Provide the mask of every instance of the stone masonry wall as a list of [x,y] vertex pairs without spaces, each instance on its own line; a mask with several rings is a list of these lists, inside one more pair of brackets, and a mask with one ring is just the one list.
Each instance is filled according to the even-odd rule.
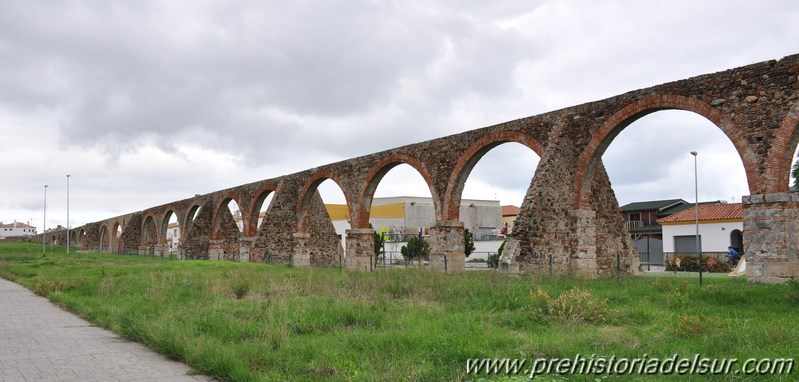
[[120,246],[121,244],[120,253],[138,253],[138,248],[141,236],[142,218],[142,213],[133,213],[123,228],[122,234],[120,238]]
[[744,236],[746,252],[747,276],[750,281],[773,283],[782,282],[799,275],[799,196],[795,193],[776,193],[778,194],[755,195],[748,196],[743,199],[744,211]]
[[521,207],[512,232],[513,239],[507,244],[503,253],[503,262],[519,263],[521,270],[538,271],[547,271],[549,266],[549,256],[552,255],[552,267],[555,272],[562,272],[570,269],[571,244],[569,239],[571,230],[569,212],[574,206],[574,190],[571,180],[574,175],[572,166],[577,156],[576,148],[571,140],[562,136],[563,125],[553,127],[549,139],[550,143],[545,150]]
[[211,201],[207,201],[200,209],[197,213],[187,232],[185,242],[180,244],[180,248],[183,250],[184,258],[189,259],[204,259],[208,254],[209,242],[211,235],[211,226],[213,215],[213,205]]
[[627,273],[637,273],[638,269],[639,258],[636,248],[628,231],[623,216],[619,211],[619,206],[604,166],[600,163],[594,174],[591,203],[593,209],[596,213],[596,240],[597,266],[599,275],[611,275],[616,273],[617,254],[619,257],[621,271]]

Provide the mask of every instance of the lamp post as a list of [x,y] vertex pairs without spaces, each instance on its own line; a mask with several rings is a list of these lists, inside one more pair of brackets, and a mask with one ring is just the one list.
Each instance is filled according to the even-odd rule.
[[68,255],[70,252],[70,231],[69,210],[69,184],[70,174],[66,174],[67,180],[67,236],[66,240],[67,244],[67,249],[66,251]]
[[694,156],[695,168],[695,210],[696,244],[696,248],[697,254],[699,261],[699,280],[700,288],[702,285],[702,273],[703,275],[702,266],[702,253],[700,249],[699,222],[699,216],[698,193],[698,181],[697,160],[698,152],[692,151],[689,153]]
[[46,255],[46,193],[48,185],[44,185],[44,203],[43,224],[43,257],[47,256]]

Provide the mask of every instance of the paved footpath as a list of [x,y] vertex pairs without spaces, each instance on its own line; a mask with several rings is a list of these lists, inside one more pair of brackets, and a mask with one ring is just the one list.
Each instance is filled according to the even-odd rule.
[[148,349],[142,345],[121,339],[111,332],[91,325],[86,321],[57,307],[46,299],[36,295],[23,287],[0,278],[0,382],[23,381],[164,381],[168,382],[189,381],[214,381],[210,377],[193,374],[190,368],[184,364],[170,360]]

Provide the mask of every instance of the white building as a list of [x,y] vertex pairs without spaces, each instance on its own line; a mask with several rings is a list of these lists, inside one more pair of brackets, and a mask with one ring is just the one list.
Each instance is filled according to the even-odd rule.
[[[729,245],[740,252],[744,250],[742,208],[740,203],[725,204],[699,205],[699,240],[700,248],[703,253],[727,253]],[[690,208],[656,221],[663,226],[663,250],[665,254],[687,254],[696,252],[696,208]]]
[[31,226],[23,223],[14,221],[13,223],[6,224],[0,223],[0,239],[3,239],[7,237],[30,236],[37,234],[36,227]]

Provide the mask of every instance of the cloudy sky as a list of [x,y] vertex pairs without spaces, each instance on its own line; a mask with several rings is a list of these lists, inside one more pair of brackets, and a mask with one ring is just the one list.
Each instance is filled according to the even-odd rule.
[[[799,53],[799,2],[794,0],[548,1],[198,1],[54,1],[0,0],[0,144],[3,160],[0,193],[0,221],[29,221],[41,228],[44,184],[48,184],[47,226],[66,223],[66,173],[70,178],[70,219],[73,226],[252,181],[274,177],[335,161],[613,96],[630,90]],[[700,199],[740,200],[748,192],[741,162],[729,141],[707,120],[686,112],[658,112],[631,125],[611,144],[604,158],[620,203],[663,198],[683,198],[693,202],[693,160],[688,151],[699,150]],[[472,173],[463,196],[519,205],[533,175],[539,157],[520,145],[506,144],[491,151]],[[378,195],[429,195],[418,173],[397,167],[378,188]],[[329,202],[340,202],[344,197],[326,182],[322,196]]]

